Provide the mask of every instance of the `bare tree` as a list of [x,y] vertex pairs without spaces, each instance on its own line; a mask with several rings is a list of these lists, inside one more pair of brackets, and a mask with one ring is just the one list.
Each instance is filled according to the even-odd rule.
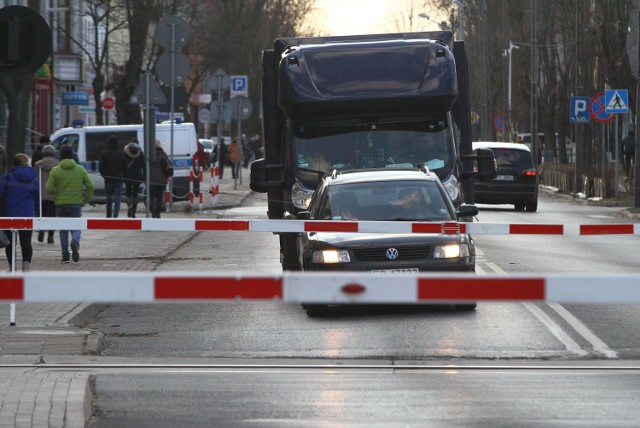
[[29,123],[29,107],[31,98],[34,75],[33,73],[29,73],[18,77],[12,77],[0,74],[0,89],[4,94],[7,101],[8,110],[9,114],[7,126],[7,139],[6,146],[8,159],[12,160],[16,153],[25,151],[24,143],[26,140],[26,124]]

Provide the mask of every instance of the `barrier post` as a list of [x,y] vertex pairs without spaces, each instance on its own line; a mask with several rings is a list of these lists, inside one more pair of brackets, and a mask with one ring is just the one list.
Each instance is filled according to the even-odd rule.
[[10,307],[10,326],[15,326],[16,324],[16,307],[15,302],[11,302]]
[[212,204],[216,205],[218,201],[219,187],[219,163],[215,162],[214,166],[211,170],[211,186],[210,193],[212,197]]
[[199,171],[197,179],[199,184],[198,188],[199,192],[198,196],[199,206],[199,214],[202,214],[203,206],[203,179],[204,171],[202,165],[200,168],[199,166]]
[[190,179],[189,188],[190,190],[189,195],[189,199],[190,203],[193,203],[194,195],[193,183],[194,181],[194,173],[192,169],[190,172]]
[[166,212],[170,212],[171,208],[170,206],[171,202],[171,195],[170,186],[170,182],[171,181],[167,182],[165,192],[165,208]]

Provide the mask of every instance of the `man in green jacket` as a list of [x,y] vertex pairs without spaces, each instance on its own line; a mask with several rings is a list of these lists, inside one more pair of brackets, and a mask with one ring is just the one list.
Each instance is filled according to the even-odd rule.
[[[46,186],[47,192],[55,196],[56,217],[82,217],[82,206],[91,201],[94,189],[94,185],[85,168],[73,161],[73,149],[69,146],[64,146],[61,150],[61,162],[51,170]],[[74,262],[79,262],[80,230],[60,230],[60,240],[62,251],[62,262],[66,263],[70,261],[69,244],[69,232],[71,232],[72,239],[71,244],[72,258]]]

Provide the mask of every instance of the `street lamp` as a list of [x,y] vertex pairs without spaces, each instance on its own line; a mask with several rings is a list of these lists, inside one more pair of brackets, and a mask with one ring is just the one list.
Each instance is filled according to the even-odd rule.
[[453,0],[453,3],[458,7],[459,23],[460,27],[459,28],[458,40],[464,40],[464,33],[465,35],[464,26],[465,18],[464,11],[465,7],[461,0]]
[[519,47],[512,43],[511,39],[509,42],[509,48],[505,50],[504,54],[508,56],[508,101],[507,127],[505,134],[511,137],[511,128],[512,106],[512,49],[519,49]]

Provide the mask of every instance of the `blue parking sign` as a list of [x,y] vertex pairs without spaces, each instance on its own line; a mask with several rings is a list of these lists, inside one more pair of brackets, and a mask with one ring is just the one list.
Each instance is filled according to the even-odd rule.
[[243,96],[248,97],[248,75],[233,75],[229,77],[231,78],[230,97],[239,96]]
[[590,97],[573,96],[571,97],[570,112],[570,123],[588,123],[590,120],[589,103],[590,105]]

